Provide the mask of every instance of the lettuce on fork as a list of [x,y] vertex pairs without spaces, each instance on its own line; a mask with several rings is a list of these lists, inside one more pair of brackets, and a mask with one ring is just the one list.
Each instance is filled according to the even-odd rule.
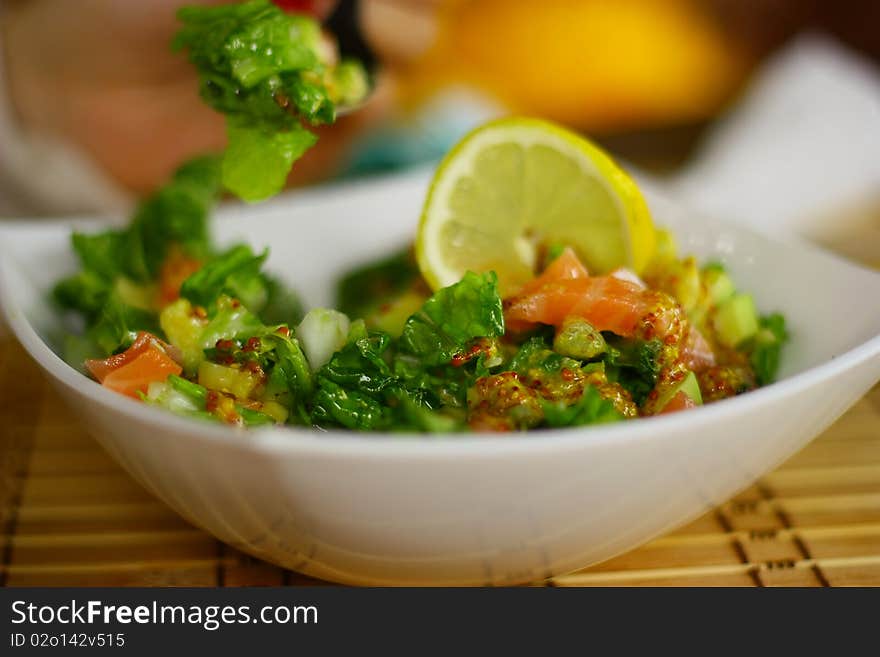
[[339,103],[356,104],[366,96],[369,86],[363,66],[353,61],[337,62],[335,47],[322,33],[320,25],[308,16],[284,12],[267,0],[251,0],[240,4],[183,7],[177,14],[182,26],[172,44],[175,50],[185,50],[199,75],[201,96],[209,106],[226,116],[228,145],[222,160],[222,181],[227,189],[246,201],[257,201],[273,195],[281,189],[294,162],[318,140],[306,127],[334,123]]

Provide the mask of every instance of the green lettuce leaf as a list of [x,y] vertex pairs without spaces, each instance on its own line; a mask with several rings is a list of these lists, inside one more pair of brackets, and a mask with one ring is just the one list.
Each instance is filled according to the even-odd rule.
[[129,346],[135,339],[138,331],[146,331],[161,337],[162,333],[155,314],[125,304],[112,294],[103,305],[95,321],[87,330],[86,337],[98,346],[105,356],[118,352]]
[[100,313],[112,290],[111,283],[91,270],[83,270],[58,282],[53,288],[52,295],[56,303],[64,308],[81,312],[89,321]]
[[188,49],[190,59],[202,76],[236,82],[242,89],[249,89],[283,72],[320,69],[318,53],[320,46],[320,26],[312,19],[305,16],[286,13],[267,0],[252,0],[243,3],[203,7],[199,6],[183,7],[176,14],[182,26],[171,44],[175,50]]
[[454,367],[450,365],[435,367],[426,367],[421,359],[411,354],[397,352],[394,357],[393,368],[395,374],[409,391],[433,407],[466,408],[467,391],[476,377],[471,367]]
[[227,127],[228,145],[223,157],[222,178],[224,186],[245,201],[253,202],[265,199],[279,192],[283,187],[293,163],[317,141],[317,137],[296,122],[284,130],[274,130],[252,125],[239,119],[229,119]]
[[606,338],[608,345],[608,350],[604,357],[609,380],[616,381],[629,391],[637,405],[641,406],[655,386],[661,369],[660,360],[663,343],[657,339],[647,341],[622,338],[608,334]]
[[336,296],[338,309],[351,317],[365,317],[377,306],[410,287],[418,277],[419,273],[412,250],[408,248],[379,261],[354,269],[341,278],[337,285]]
[[563,402],[542,401],[545,423],[549,427],[565,427],[607,423],[619,421],[623,419],[622,415],[616,410],[611,402],[603,398],[595,386],[586,386],[580,399],[573,404],[567,405]]
[[420,310],[407,320],[399,342],[401,350],[419,357],[426,365],[442,365],[450,362],[455,355],[463,352],[471,340],[480,337],[496,337],[504,334],[504,323],[501,299],[497,287],[497,277],[493,271],[481,275],[468,271],[460,282],[437,291],[423,306]]
[[[257,201],[275,194],[282,188],[292,165],[318,139],[300,123],[315,125],[335,122],[336,108],[326,81],[334,81],[333,90],[340,86],[328,72],[320,25],[310,17],[285,12],[267,0],[252,0],[244,3],[215,6],[183,7],[177,14],[182,25],[171,46],[176,50],[185,49],[199,76],[201,96],[208,105],[227,116],[228,147],[223,157],[222,180],[227,189],[246,201]],[[347,71],[341,81],[346,81],[353,76]],[[365,96],[369,85],[362,85]]]
[[312,421],[319,426],[340,426],[354,430],[377,430],[391,425],[391,412],[385,404],[368,395],[355,390],[349,390],[323,377],[319,381],[313,404]]
[[[216,422],[220,421],[218,417],[206,410],[208,390],[204,387],[176,375],[169,375],[164,383],[151,384],[146,395],[142,395],[142,399],[147,403],[161,407],[177,414]],[[248,427],[253,427],[274,424],[274,420],[266,414],[235,404],[235,410],[241,418],[244,425]]]
[[391,387],[398,385],[398,380],[382,356],[390,344],[389,336],[381,333],[373,333],[348,343],[332,356],[329,362],[320,370],[319,375],[341,386],[371,395],[378,396]]
[[125,237],[123,231],[109,230],[98,233],[86,235],[82,233],[74,232],[71,239],[73,248],[78,257],[83,270],[93,273],[111,283],[122,270],[124,255],[124,243]]
[[248,245],[237,245],[204,264],[201,268],[185,280],[181,286],[180,295],[195,304],[207,308],[212,307],[221,295],[237,296],[248,283],[248,279],[255,279],[263,286],[260,269],[268,254],[268,250],[256,256]]
[[171,244],[177,244],[188,255],[198,258],[205,257],[210,251],[210,246],[207,225],[208,216],[219,193],[219,159],[210,156],[196,159],[181,166],[175,173],[170,182],[140,204],[136,211],[131,224],[124,234],[122,247],[124,272],[135,281],[144,282],[154,280]]
[[221,296],[216,303],[217,311],[203,331],[199,339],[202,349],[209,349],[214,347],[219,340],[245,340],[250,337],[261,336],[271,331],[257,316],[241,303],[227,296]]
[[319,426],[342,426],[350,429],[373,430],[389,427],[392,423],[392,414],[387,402],[386,392],[398,386],[398,381],[383,358],[383,354],[389,346],[389,337],[378,333],[370,335],[356,327],[351,340],[332,356],[329,362],[318,371],[316,378],[316,393],[313,401],[312,421]]
[[291,398],[290,405],[293,411],[293,416],[303,424],[310,424],[311,420],[308,408],[314,392],[315,383],[307,361],[296,339],[273,336],[274,344],[275,370],[280,371],[289,390]]
[[289,326],[294,326],[300,322],[304,315],[303,307],[298,295],[278,279],[270,275],[263,274],[263,279],[266,295],[266,301],[262,308],[257,311],[261,319],[268,325],[285,324]]
[[779,367],[782,348],[789,339],[789,335],[786,328],[786,321],[783,315],[776,313],[759,318],[759,331],[754,340],[750,357],[750,362],[754,370],[758,384],[762,386],[771,383],[775,380]]

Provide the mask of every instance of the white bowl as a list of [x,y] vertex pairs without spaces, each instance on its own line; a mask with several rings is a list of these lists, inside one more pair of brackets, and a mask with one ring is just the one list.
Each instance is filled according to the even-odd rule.
[[[682,250],[725,262],[741,288],[753,292],[761,310],[785,312],[793,338],[784,355],[781,382],[743,396],[679,414],[592,428],[551,430],[511,436],[465,435],[431,436],[372,435],[285,428],[243,432],[177,417],[107,391],[67,366],[47,345],[59,322],[45,295],[54,280],[76,267],[67,240],[73,222],[0,224],[0,301],[14,333],[105,448],[145,487],[192,522],[241,550],[316,577],[358,584],[504,584],[524,582],[576,569],[613,556],[689,520],[743,488],[823,431],[880,378],[880,276],[813,248],[772,241],[744,229],[691,216],[654,194],[648,195],[657,221],[675,230]],[[214,230],[223,243],[239,238],[272,249],[269,266],[300,290],[308,304],[330,304],[335,277],[351,266],[391,251],[412,237],[427,181],[425,173],[292,195],[258,207],[223,209]]]

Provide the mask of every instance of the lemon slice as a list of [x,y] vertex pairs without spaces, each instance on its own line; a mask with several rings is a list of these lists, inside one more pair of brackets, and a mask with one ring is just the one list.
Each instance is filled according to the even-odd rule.
[[654,253],[655,233],[648,208],[634,181],[602,150],[579,135],[551,123],[535,119],[509,118],[491,122],[469,133],[446,156],[437,169],[426,200],[416,242],[416,255],[422,274],[434,289],[457,283],[467,270],[497,272],[501,294],[510,295],[535,275],[540,246],[564,245],[573,247],[594,275],[604,273],[625,265],[640,274]]

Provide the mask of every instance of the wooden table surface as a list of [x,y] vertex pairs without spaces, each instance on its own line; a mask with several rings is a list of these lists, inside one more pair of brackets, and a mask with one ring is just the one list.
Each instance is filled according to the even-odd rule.
[[[247,557],[191,526],[133,482],[87,434],[20,347],[9,340],[0,341],[0,530],[4,538],[0,562],[0,583],[11,586],[48,585],[267,585],[324,583]],[[734,499],[675,532],[597,566],[537,584],[560,586],[643,585],[827,586],[880,585],[880,387],[876,387],[824,435]]]

